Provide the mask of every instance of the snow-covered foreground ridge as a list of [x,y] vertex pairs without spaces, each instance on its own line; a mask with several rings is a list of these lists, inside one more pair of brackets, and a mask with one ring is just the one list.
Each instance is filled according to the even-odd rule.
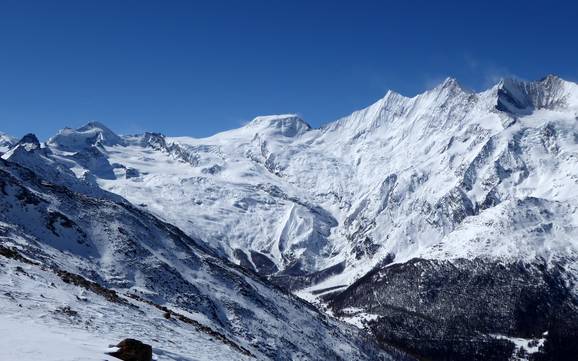
[[[464,89],[451,77],[435,88],[410,98],[391,91],[368,107],[315,130],[295,114],[258,117],[242,127],[202,139],[166,136],[156,133],[120,136],[96,121],[77,129],[66,128],[43,144],[30,134],[17,143],[5,136],[3,158],[33,171],[44,181],[64,186],[86,196],[123,203],[128,202],[134,211],[152,215],[179,230],[216,258],[223,257],[307,299],[329,303],[335,312],[346,319],[372,319],[370,330],[379,338],[431,357],[439,349],[418,349],[400,339],[415,332],[417,322],[402,331],[403,336],[389,334],[390,326],[400,324],[386,305],[416,313],[421,306],[430,321],[445,306],[452,315],[451,297],[423,296],[421,286],[441,290],[448,279],[465,289],[481,279],[486,283],[472,290],[460,306],[468,318],[474,297],[493,297],[500,307],[480,306],[487,312],[471,322],[474,330],[520,338],[538,337],[552,318],[574,313],[578,265],[578,85],[551,75],[538,81],[506,79],[487,90],[476,93]],[[533,281],[543,286],[534,296],[550,308],[536,328],[523,325],[531,315],[513,316],[511,323],[494,321],[519,312],[519,297]],[[102,280],[129,280],[128,287],[141,286],[142,276],[115,275],[119,268],[114,251],[98,252]],[[488,295],[486,287],[494,283],[503,288]],[[428,327],[436,333],[441,328],[435,319]],[[487,276],[504,273],[499,283]],[[555,289],[556,299],[541,296]],[[555,302],[565,305],[559,309],[551,305]],[[358,316],[344,310],[359,310]]]

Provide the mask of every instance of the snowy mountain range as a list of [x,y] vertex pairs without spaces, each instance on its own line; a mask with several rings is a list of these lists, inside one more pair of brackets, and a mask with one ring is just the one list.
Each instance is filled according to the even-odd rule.
[[[3,178],[3,215],[3,244],[32,262],[51,262],[60,269],[77,274],[123,294],[130,293],[164,307],[175,307],[258,358],[287,359],[370,359],[407,356],[395,352],[391,345],[425,359],[446,360],[562,359],[571,352],[578,325],[578,85],[551,75],[538,81],[506,79],[480,93],[469,91],[450,78],[431,90],[410,98],[391,91],[370,106],[315,130],[294,114],[258,117],[242,127],[202,139],[166,136],[158,133],[119,136],[97,121],[76,129],[66,128],[42,144],[31,134],[18,141],[0,134]],[[290,291],[323,310],[368,331],[390,353],[381,355],[355,330],[317,313],[275,287]],[[284,338],[272,330],[286,328],[289,321],[295,326]],[[299,337],[328,329],[332,336]],[[25,276],[12,272],[12,284]]]

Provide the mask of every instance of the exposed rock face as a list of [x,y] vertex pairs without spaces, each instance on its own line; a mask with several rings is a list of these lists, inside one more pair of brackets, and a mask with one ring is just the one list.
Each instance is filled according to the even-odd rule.
[[[504,339],[491,336],[500,335],[528,339],[542,339],[544,332],[555,332],[548,335],[543,352],[532,356],[538,359],[549,359],[555,351],[558,360],[570,360],[577,354],[569,352],[578,336],[578,302],[558,268],[548,268],[545,263],[503,263],[478,259],[445,261],[414,259],[406,263],[377,268],[356,282],[342,293],[327,296],[334,311],[341,316],[352,316],[351,310],[376,316],[366,325],[381,342],[398,346],[428,359],[439,360],[510,360],[515,345]],[[555,350],[554,343],[561,348]]]
[[152,361],[152,348],[149,344],[145,344],[138,340],[128,338],[121,341],[117,346],[119,350],[108,354],[112,356],[125,361]]
[[16,145],[16,146],[20,145],[24,147],[28,150],[32,150],[39,149],[40,147],[40,143],[35,134],[29,133],[22,137],[22,138]]

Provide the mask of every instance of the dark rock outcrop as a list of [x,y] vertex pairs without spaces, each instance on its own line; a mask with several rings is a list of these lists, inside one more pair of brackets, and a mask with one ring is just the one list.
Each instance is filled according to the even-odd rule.
[[125,361],[152,361],[152,347],[138,340],[128,338],[121,341],[117,346],[120,349],[116,351],[108,353],[109,355]]
[[38,139],[35,134],[29,133],[25,135],[21,138],[21,140],[15,145],[19,146],[18,145],[26,146],[28,150],[40,149],[40,143]]

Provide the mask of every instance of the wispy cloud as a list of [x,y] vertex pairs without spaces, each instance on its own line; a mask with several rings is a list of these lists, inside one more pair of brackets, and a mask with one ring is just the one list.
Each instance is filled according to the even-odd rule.
[[504,78],[518,78],[518,76],[516,75],[505,66],[479,59],[471,54],[463,54],[464,62],[466,70],[470,73],[470,78],[473,79],[476,84],[472,85],[477,88],[477,90],[485,89],[494,85]]

